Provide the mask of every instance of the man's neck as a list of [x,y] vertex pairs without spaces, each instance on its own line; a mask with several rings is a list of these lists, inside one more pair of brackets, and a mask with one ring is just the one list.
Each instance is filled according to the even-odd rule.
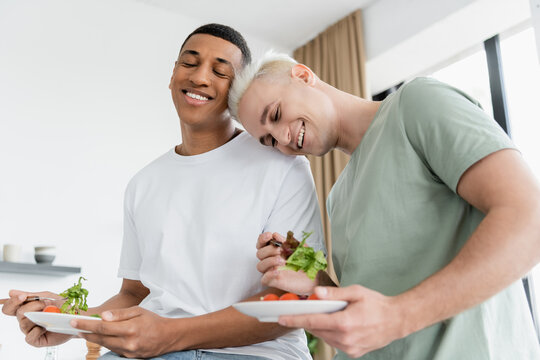
[[201,154],[215,149],[225,144],[241,132],[239,129],[235,128],[234,123],[231,121],[226,124],[208,129],[194,128],[181,123],[182,140],[182,144],[175,147],[176,153],[181,155],[188,156]]
[[339,134],[336,148],[341,150],[350,155],[359,145],[372,122],[382,102],[366,100],[356,96],[342,92],[337,96],[339,113],[338,118]]

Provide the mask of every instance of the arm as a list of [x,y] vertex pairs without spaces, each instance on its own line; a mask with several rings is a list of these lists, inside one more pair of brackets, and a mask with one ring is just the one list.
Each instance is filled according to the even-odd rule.
[[513,150],[501,150],[479,161],[464,173],[458,185],[458,193],[468,202],[486,215],[455,259],[443,269],[406,293],[398,297],[399,303],[406,308],[408,328],[404,330],[409,333],[450,317],[487,299],[521,278],[536,264],[540,261],[540,190],[538,184],[518,152]]
[[[49,332],[35,324],[23,315],[25,312],[38,311],[42,311],[45,306],[53,304],[57,305],[61,305],[63,301],[54,302],[49,300],[39,301],[33,301],[28,303],[24,303],[27,297],[35,295],[60,299],[60,296],[51,292],[45,292],[31,293],[15,290],[11,290],[9,294],[10,298],[7,303],[3,306],[2,311],[4,314],[17,317],[21,331],[26,335],[26,340],[29,344],[37,347],[59,345],[71,339],[74,336]],[[93,314],[107,309],[127,307],[139,304],[149,291],[138,281],[124,279],[122,286],[119,293],[98,307],[90,309],[84,314]]]
[[[178,339],[179,349],[185,349],[231,347],[248,345],[274,339],[285,334],[292,330],[273,323],[262,323],[252,317],[240,313],[231,307],[222,310],[186,320],[193,320],[189,322],[190,331],[183,330],[186,335],[185,339]],[[257,301],[263,296],[269,293],[273,293],[280,294],[281,292],[275,289],[268,289],[244,300],[247,301]],[[226,325],[227,331],[216,331],[216,329],[223,329]],[[209,338],[207,333],[218,333]],[[185,327],[182,323],[180,330]]]
[[518,153],[513,150],[501,150],[486,157],[469,168],[463,175],[458,184],[458,193],[467,201],[487,215],[455,258],[445,267],[410,290],[394,297],[388,297],[360,286],[352,286],[340,289],[316,288],[316,294],[322,299],[341,299],[351,302],[343,312],[310,316],[282,317],[279,323],[287,326],[302,327],[344,351],[354,358],[388,344],[395,340],[455,315],[486,300],[523,276],[540,260],[540,187]]
[[115,309],[122,309],[138,305],[149,293],[149,290],[140,281],[136,280],[123,279],[121,288],[118,294],[112,297],[98,307],[90,308],[84,313],[85,315],[98,314],[103,312],[103,311]]
[[[204,315],[188,318],[165,318],[139,307],[133,307],[126,309],[107,311],[101,314],[104,321],[100,322],[79,320],[72,322],[72,326],[94,332],[90,334],[84,333],[80,336],[89,341],[100,344],[121,355],[131,357],[151,357],[170,352],[191,349],[202,349],[243,346],[274,339],[292,330],[273,323],[262,323],[254,318],[242,314],[231,307]],[[255,301],[269,292],[280,293],[274,289],[269,289],[244,300]]]

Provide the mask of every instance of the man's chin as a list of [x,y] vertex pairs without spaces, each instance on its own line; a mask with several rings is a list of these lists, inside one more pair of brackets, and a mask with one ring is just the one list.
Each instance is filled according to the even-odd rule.
[[192,108],[190,109],[182,109],[182,111],[179,111],[178,114],[181,122],[189,125],[193,125],[202,124],[212,118],[209,113],[206,109],[196,108]]
[[277,149],[281,152],[287,155],[309,155],[309,153],[307,153],[302,149],[294,150],[288,147],[284,149],[278,147]]

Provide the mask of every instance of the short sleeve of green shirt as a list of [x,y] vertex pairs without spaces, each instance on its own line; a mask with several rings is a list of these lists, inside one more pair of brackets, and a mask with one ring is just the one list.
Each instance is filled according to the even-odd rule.
[[404,88],[400,98],[400,103],[403,114],[402,119],[406,134],[415,150],[435,176],[456,193],[458,182],[463,173],[472,165],[481,159],[498,150],[505,148],[514,148],[513,144],[498,124],[483,111],[477,101],[460,91],[447,85],[430,78],[417,78]]

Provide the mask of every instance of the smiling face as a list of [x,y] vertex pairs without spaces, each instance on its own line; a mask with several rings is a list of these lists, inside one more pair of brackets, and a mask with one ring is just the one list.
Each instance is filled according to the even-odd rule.
[[238,105],[238,117],[247,131],[264,145],[275,147],[285,154],[305,154],[322,155],[331,150],[337,143],[337,129],[335,125],[335,111],[329,98],[321,89],[314,85],[316,82],[313,73],[303,65],[297,65],[293,68],[291,78],[285,75],[281,78],[268,79],[263,76],[254,80],[245,92]]
[[198,126],[212,125],[220,121],[231,121],[227,109],[227,97],[229,88],[234,75],[235,68],[240,69],[242,61],[242,54],[239,48],[226,40],[207,34],[195,34],[188,39],[184,45],[175,66],[169,87],[171,91],[173,101],[182,123],[187,125]]

